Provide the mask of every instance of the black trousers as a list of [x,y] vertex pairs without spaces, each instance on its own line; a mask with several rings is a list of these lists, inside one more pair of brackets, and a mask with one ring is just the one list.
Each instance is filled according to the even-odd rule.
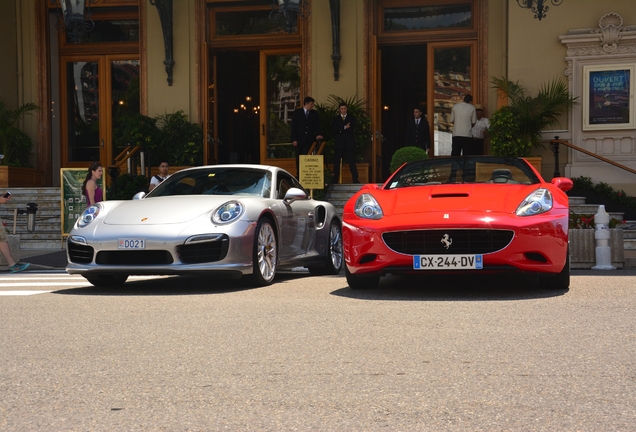
[[473,137],[453,136],[452,139],[452,143],[451,156],[456,156],[476,154],[472,152],[473,142]]
[[344,156],[349,164],[350,169],[353,183],[359,183],[358,173],[356,163],[355,144],[340,144],[336,143],[334,147],[334,179],[333,183],[340,183],[340,166]]

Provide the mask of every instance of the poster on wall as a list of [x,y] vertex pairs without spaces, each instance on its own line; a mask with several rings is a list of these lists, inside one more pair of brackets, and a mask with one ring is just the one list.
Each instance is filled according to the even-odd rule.
[[[82,214],[86,208],[86,196],[83,195],[82,190],[83,183],[86,178],[87,172],[87,168],[60,168],[61,180],[61,224],[62,236],[67,236],[72,229],[76,221]],[[96,183],[103,189],[103,178]]]
[[633,78],[635,65],[588,66],[584,67],[583,130],[592,130],[632,129],[636,127],[634,119],[633,86],[631,82]]

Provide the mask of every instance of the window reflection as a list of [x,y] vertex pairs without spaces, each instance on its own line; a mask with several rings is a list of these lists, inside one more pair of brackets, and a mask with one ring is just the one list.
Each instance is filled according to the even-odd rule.
[[440,29],[468,28],[472,27],[472,11],[470,2],[465,4],[426,6],[418,7],[388,8],[384,9],[384,31],[387,32]]
[[300,99],[300,57],[297,53],[287,55],[272,55],[267,57],[267,92],[268,96],[267,105],[268,124],[267,145],[267,158],[291,158],[295,156],[295,150],[290,141],[290,129],[292,114],[295,108],[301,104]]

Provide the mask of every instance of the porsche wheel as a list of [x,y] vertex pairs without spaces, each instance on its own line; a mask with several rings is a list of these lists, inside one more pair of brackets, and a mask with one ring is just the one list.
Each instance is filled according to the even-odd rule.
[[310,274],[315,275],[336,275],[340,273],[343,263],[342,229],[338,221],[335,219],[330,223],[329,241],[326,253],[325,267],[309,267]]
[[126,281],[129,275],[110,275],[104,274],[102,275],[83,275],[88,282],[97,287],[107,287],[109,286],[114,287],[123,285]]
[[258,286],[265,286],[271,284],[275,276],[277,265],[277,242],[275,232],[269,220],[265,219],[261,219],[258,223],[256,230],[254,239],[253,264],[253,281]]
[[346,265],[345,266],[345,273],[347,282],[351,289],[357,290],[366,289],[372,289],[377,287],[379,282],[380,276],[358,276],[351,274]]

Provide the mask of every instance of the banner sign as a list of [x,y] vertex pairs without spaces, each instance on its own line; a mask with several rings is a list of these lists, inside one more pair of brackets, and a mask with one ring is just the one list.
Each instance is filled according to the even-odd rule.
[[[62,236],[67,236],[72,229],[76,221],[82,214],[86,208],[87,204],[86,199],[82,192],[82,186],[87,174],[87,168],[60,168],[61,182],[61,224]],[[103,177],[96,183],[103,189]],[[105,198],[105,190],[104,192],[104,200]]]

